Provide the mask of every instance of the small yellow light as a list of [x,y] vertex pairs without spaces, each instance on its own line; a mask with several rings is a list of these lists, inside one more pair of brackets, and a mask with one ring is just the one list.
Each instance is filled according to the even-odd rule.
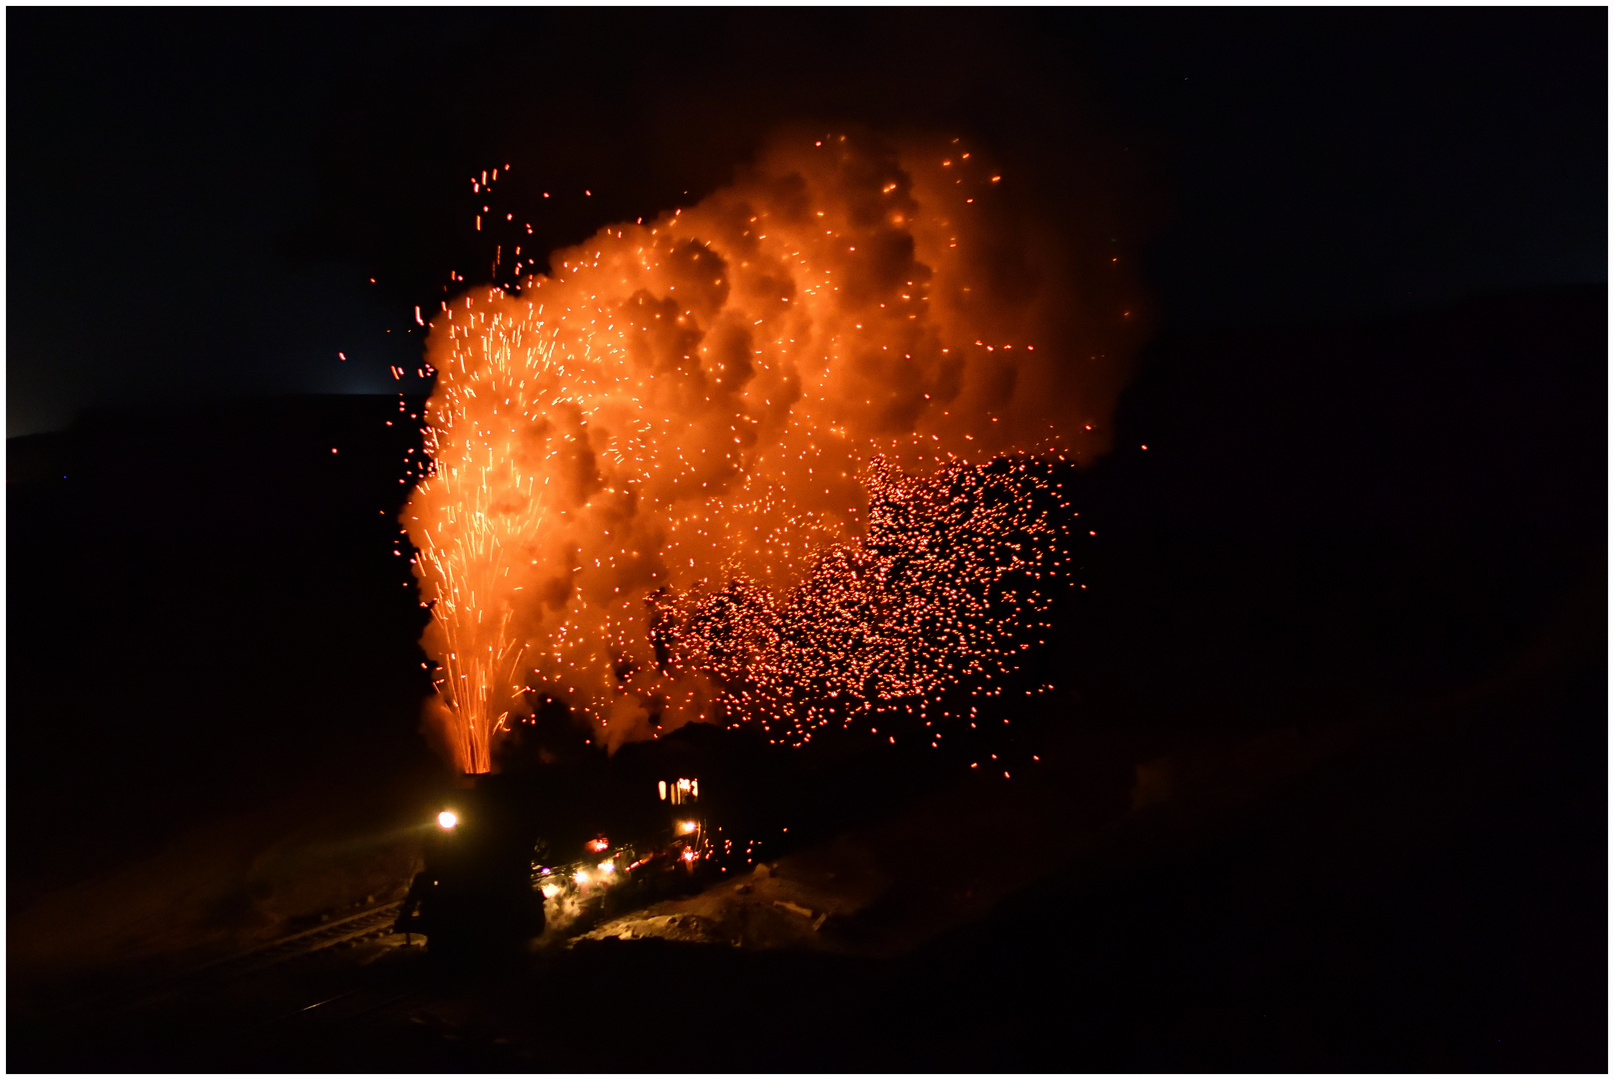
[[453,811],[445,810],[440,813],[437,818],[438,825],[446,830],[451,830],[455,828],[458,822],[457,816]]

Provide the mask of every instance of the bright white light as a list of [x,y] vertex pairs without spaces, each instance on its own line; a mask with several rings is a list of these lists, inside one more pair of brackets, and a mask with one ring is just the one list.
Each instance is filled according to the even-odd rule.
[[589,880],[589,874],[584,870],[577,870],[574,875],[574,880],[579,884],[587,884]]
[[437,818],[438,823],[444,830],[451,830],[455,828],[458,822],[457,815],[451,811],[445,810],[440,813]]
[[614,862],[610,860],[599,863],[598,868],[602,873],[607,874],[613,873],[615,869]]
[[697,823],[693,821],[680,821],[678,824],[678,830],[679,834],[686,834],[694,832],[697,827]]
[[546,899],[551,899],[557,895],[561,891],[559,886],[552,884],[545,884],[540,891]]

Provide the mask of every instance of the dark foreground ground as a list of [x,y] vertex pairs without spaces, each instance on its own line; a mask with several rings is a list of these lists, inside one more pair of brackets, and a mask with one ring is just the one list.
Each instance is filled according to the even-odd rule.
[[[835,832],[774,862],[773,877],[741,898],[731,884],[680,903],[709,914],[700,934],[657,934],[653,917],[495,969],[445,971],[395,942],[334,951],[205,992],[115,1009],[195,964],[395,893],[407,879],[438,772],[413,729],[420,695],[417,607],[390,541],[409,435],[392,400],[270,401],[140,419],[110,415],[8,446],[8,1069],[20,1071],[273,1070],[1049,1070],[1606,1071],[1607,1061],[1606,300],[1601,293],[1514,297],[1373,324],[1199,334],[1167,332],[1152,347],[1118,417],[1117,453],[1084,480],[1080,509],[1101,525],[1082,595],[1043,658],[1063,693],[1017,725],[1047,766],[1014,779],[894,766],[888,796],[861,795]],[[840,916],[805,931],[773,896]]]
[[[25,1071],[940,1071],[1597,1071],[1605,1055],[1604,874],[1593,853],[1605,836],[1598,760],[1584,735],[1601,718],[1603,686],[1595,665],[1538,653],[1466,697],[1360,723],[1296,727],[1228,748],[1151,763],[1113,817],[1045,839],[1068,854],[977,918],[946,926],[960,887],[980,870],[1013,876],[1014,845],[995,809],[1060,806],[1059,772],[1009,795],[964,782],[938,793],[963,815],[945,850],[915,866],[900,848],[862,847],[888,874],[878,901],[800,941],[781,940],[755,907],[695,942],[640,936],[560,944],[501,966],[447,969],[395,940],[317,955],[226,986],[65,1029],[43,1044],[12,1025],[8,1066]],[[773,874],[825,897],[847,887],[812,873],[850,860],[836,845],[779,860]],[[900,842],[911,820],[872,834]],[[917,923],[931,934],[915,945],[903,929]],[[725,883],[685,907],[733,892]]]

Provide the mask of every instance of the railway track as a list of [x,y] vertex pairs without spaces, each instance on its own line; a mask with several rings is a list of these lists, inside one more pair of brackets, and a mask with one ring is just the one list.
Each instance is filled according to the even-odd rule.
[[281,964],[292,962],[335,946],[358,943],[387,934],[396,919],[401,903],[397,901],[365,909],[156,980],[122,984],[93,994],[71,994],[23,1017],[45,1035],[71,1031],[86,1023],[104,1021],[187,995],[216,991],[241,978]]
[[389,932],[399,913],[401,902],[394,901],[357,912],[195,968],[175,980],[190,989],[199,983],[206,984],[231,980],[335,946],[382,936]]
[[[343,1032],[362,1038],[367,1030],[413,1024],[425,1033],[433,1021],[409,1015],[430,995],[426,969],[408,962],[370,967],[371,957],[356,966],[298,963],[340,948],[378,940],[391,932],[403,905],[400,900],[366,907],[186,969],[134,974],[116,984],[68,989],[54,1000],[13,1016],[27,1026],[29,1042],[64,1060],[78,1060],[87,1044],[142,1046],[151,1053],[219,1053],[232,1061],[248,1044],[261,1048],[265,1060],[277,1060],[308,1039],[313,1047]],[[608,888],[583,897],[575,920],[556,920],[548,946],[558,946],[612,914],[653,901],[662,891]],[[553,878],[571,887],[584,863],[563,866]],[[169,1035],[189,1028],[195,1033]]]

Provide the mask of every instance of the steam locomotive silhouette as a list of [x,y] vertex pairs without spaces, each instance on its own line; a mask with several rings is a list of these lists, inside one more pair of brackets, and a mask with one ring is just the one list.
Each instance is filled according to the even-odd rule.
[[[696,887],[724,869],[712,864],[715,852],[698,777],[673,777],[641,787],[642,797],[591,808],[574,804],[565,815],[543,812],[545,800],[529,778],[487,774],[466,778],[439,813],[424,845],[424,869],[415,876],[395,927],[399,932],[423,934],[432,951],[481,952],[507,950],[538,937],[558,915],[571,921]],[[598,828],[606,819],[616,828]]]
[[415,876],[396,926],[400,932],[422,933],[433,951],[477,951],[515,948],[562,924],[607,915],[748,871],[754,862],[814,836],[814,824],[830,829],[864,784],[809,779],[800,772],[800,760],[753,734],[696,724],[656,740],[623,746],[612,756],[599,749],[523,770],[461,777],[442,799],[424,845],[424,869]]

